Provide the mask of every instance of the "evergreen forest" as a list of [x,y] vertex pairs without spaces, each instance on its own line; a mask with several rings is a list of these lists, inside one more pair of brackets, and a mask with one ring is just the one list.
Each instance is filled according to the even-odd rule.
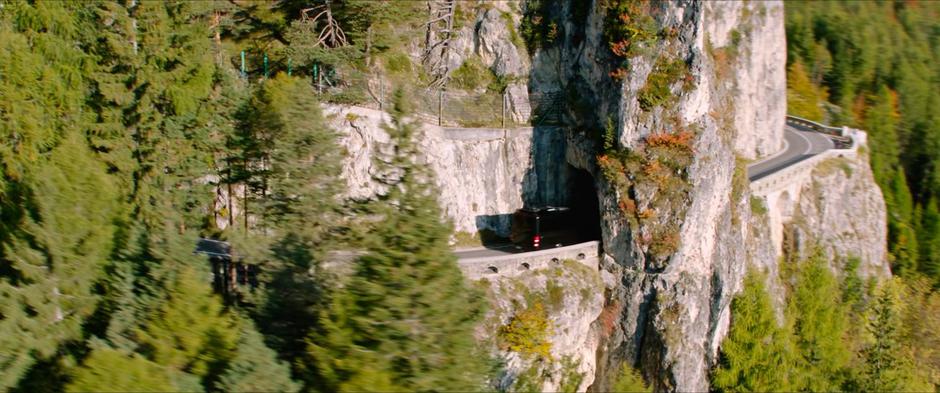
[[[471,332],[485,310],[479,296],[467,286],[448,244],[452,230],[442,220],[432,179],[424,166],[415,164],[414,126],[407,122],[407,94],[398,91],[391,100],[390,155],[377,164],[397,177],[384,179],[391,189],[381,200],[355,204],[338,199],[341,150],[323,115],[311,78],[340,66],[361,71],[396,42],[390,23],[421,23],[408,18],[419,6],[360,0],[335,1],[328,16],[346,28],[336,41],[310,46],[320,38],[310,23],[324,8],[306,9],[306,2],[130,1],[1,1],[0,15],[0,223],[0,390],[19,392],[60,391],[381,391],[482,390],[493,363],[478,348]],[[227,283],[213,283],[209,258],[193,251],[198,238],[220,239],[230,244],[253,284],[233,290]],[[349,279],[339,283],[319,265],[327,252],[360,248]],[[226,199],[237,194],[244,203],[236,213]]]

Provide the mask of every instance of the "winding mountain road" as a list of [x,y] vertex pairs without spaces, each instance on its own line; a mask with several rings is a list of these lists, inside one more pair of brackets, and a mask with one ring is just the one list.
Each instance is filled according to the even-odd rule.
[[833,142],[828,136],[801,125],[793,124],[787,122],[785,127],[784,134],[785,148],[772,156],[760,160],[748,165],[747,172],[749,181],[759,180],[789,166],[836,147]]

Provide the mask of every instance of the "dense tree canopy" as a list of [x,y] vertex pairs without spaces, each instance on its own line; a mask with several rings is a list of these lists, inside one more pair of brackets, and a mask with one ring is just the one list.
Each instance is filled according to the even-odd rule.
[[[446,243],[451,232],[427,187],[411,180],[380,206],[364,210],[388,214],[388,225],[372,228],[373,239],[343,238],[350,213],[338,196],[340,149],[320,110],[320,103],[308,76],[311,63],[365,70],[411,32],[394,24],[415,22],[426,10],[413,3],[406,7],[386,1],[337,0],[312,4],[329,8],[348,40],[342,45],[311,46],[303,11],[312,5],[303,2],[145,1],[35,2],[12,0],[0,4],[0,252],[0,390],[135,391],[296,391],[349,385],[350,381],[314,381],[344,353],[330,342],[318,358],[309,355],[305,343],[345,327],[338,314],[399,326],[383,335],[369,329],[352,331],[352,337],[383,337],[396,358],[345,365],[369,368],[396,387],[432,390],[480,387],[487,377],[470,332],[482,309],[466,286]],[[329,306],[355,300],[356,292],[333,298],[336,281],[321,275],[320,262],[339,245],[373,250],[362,260],[392,264],[405,273],[362,280],[363,289],[405,284],[416,292],[393,291],[388,301],[365,309],[336,310]],[[255,266],[254,284],[213,292],[212,276],[218,285],[221,269],[193,251],[198,236],[227,240],[238,254],[230,263]],[[398,120],[390,130],[400,147],[410,146],[411,130]],[[409,372],[394,372],[399,362],[416,357]],[[413,317],[424,322],[422,334],[407,328]],[[241,51],[249,55],[244,74],[239,73]],[[407,171],[423,176],[429,173],[416,164]],[[380,314],[395,304],[402,314]],[[270,64],[262,67],[261,55],[269,56]],[[409,298],[425,300],[402,307]],[[401,246],[386,251],[379,243]]]
[[[897,2],[863,2],[794,2],[786,4],[786,27],[788,51],[788,104],[791,113],[863,129],[869,133],[872,169],[889,207],[889,245],[895,271],[902,274],[925,273],[940,285],[940,278],[934,270],[937,239],[936,219],[928,214],[914,216],[915,207],[924,212],[936,211],[940,185],[940,116],[936,110],[940,95],[940,2]],[[818,93],[828,91],[830,97]]]

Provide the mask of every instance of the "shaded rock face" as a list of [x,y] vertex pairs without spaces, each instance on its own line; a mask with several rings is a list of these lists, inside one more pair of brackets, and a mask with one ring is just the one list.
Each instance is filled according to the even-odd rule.
[[[430,165],[440,191],[439,202],[447,217],[452,221],[457,232],[477,233],[482,230],[489,230],[500,236],[508,236],[511,213],[525,205],[564,205],[568,198],[569,169],[555,164],[564,162],[565,146],[565,134],[558,128],[480,129],[443,128],[423,123],[416,123],[422,133],[416,140],[423,155],[418,161]],[[332,127],[339,132],[341,145],[346,153],[342,173],[347,185],[345,199],[367,200],[384,193],[386,188],[375,166],[373,155],[388,145],[390,138],[382,126],[390,122],[390,117],[382,111],[356,107],[326,106],[324,111]]]

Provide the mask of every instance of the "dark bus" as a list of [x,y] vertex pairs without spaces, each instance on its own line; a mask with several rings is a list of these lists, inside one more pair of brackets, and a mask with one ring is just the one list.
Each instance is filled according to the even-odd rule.
[[519,247],[527,249],[540,249],[544,247],[550,247],[561,242],[561,235],[566,229],[570,230],[570,224],[573,218],[570,209],[566,207],[559,207],[547,206],[536,208],[525,208],[517,210],[512,216],[510,240]]

